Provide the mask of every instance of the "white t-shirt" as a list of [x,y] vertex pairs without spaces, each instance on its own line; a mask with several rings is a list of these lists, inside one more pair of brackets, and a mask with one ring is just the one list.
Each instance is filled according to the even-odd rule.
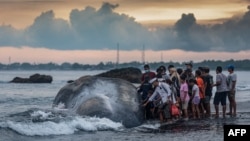
[[194,97],[200,97],[199,94],[199,88],[195,83],[192,88],[192,94],[195,93]]
[[233,89],[232,88],[232,83],[237,81],[237,75],[233,72],[234,73],[230,73],[227,77],[227,80],[229,85],[228,86],[229,90]]
[[220,82],[220,85],[217,86],[217,92],[223,92],[228,91],[227,80],[227,76],[222,73],[218,73],[216,76],[216,82]]
[[154,92],[150,98],[149,97],[149,101],[153,101],[154,98],[159,94],[161,97],[163,103],[164,103],[168,100],[168,96],[172,95],[171,94],[171,90],[169,85],[163,82],[159,82],[159,86],[157,86]]

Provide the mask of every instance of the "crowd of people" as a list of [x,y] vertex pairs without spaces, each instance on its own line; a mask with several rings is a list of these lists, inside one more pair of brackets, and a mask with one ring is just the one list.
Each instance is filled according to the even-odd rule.
[[[144,72],[141,78],[141,83],[138,88],[138,92],[141,97],[141,104],[144,110],[145,119],[152,119],[159,118],[161,122],[172,122],[173,120],[182,119],[186,121],[190,119],[190,118],[195,119],[208,118],[212,117],[211,112],[211,108],[210,103],[212,96],[214,96],[213,101],[214,106],[215,110],[214,118],[218,118],[220,113],[219,110],[219,103],[222,107],[222,115],[224,119],[228,115],[235,117],[236,115],[235,89],[236,87],[237,76],[234,72],[234,66],[232,65],[227,66],[228,74],[229,75],[225,75],[222,71],[222,67],[217,65],[216,72],[216,77],[214,82],[213,77],[210,73],[210,67],[200,67],[199,66],[197,70],[193,70],[193,66],[192,63],[186,63],[186,68],[184,69],[177,68],[176,69],[174,65],[170,65],[166,68],[165,66],[159,66],[156,71],[152,71],[149,65],[144,65]],[[229,111],[230,112],[226,113],[227,97],[229,101]],[[214,95],[213,94],[213,87],[216,87],[216,91]]]

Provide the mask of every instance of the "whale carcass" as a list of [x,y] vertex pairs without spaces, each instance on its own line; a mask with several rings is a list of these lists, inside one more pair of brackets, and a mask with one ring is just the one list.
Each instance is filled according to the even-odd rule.
[[121,122],[124,126],[128,128],[137,126],[143,123],[143,117],[141,109],[139,103],[139,97],[137,93],[136,87],[131,83],[125,80],[117,78],[112,78],[93,76],[83,76],[71,83],[66,84],[63,88],[60,89],[55,98],[53,102],[53,106],[56,106],[60,104],[64,104],[65,108],[78,114],[84,116],[90,116],[105,117],[117,122]]

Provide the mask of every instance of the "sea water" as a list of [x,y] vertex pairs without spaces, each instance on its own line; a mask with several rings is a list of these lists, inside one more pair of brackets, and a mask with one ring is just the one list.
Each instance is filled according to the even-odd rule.
[[[185,122],[179,122],[169,125],[162,126],[157,122],[146,122],[140,126],[128,129],[123,126],[122,123],[116,122],[106,118],[92,117],[81,117],[77,115],[66,114],[68,113],[67,109],[52,109],[52,103],[56,95],[61,88],[66,85],[68,80],[75,80],[82,76],[98,74],[105,71],[0,71],[0,141],[31,141],[35,140],[46,141],[52,140],[59,141],[64,141],[101,140],[126,140],[130,141],[147,140],[169,140],[173,141],[177,140],[188,141],[204,140],[202,141],[213,140],[223,140],[223,124],[250,124],[250,103],[250,75],[249,71],[236,71],[238,77],[237,86],[236,98],[238,105],[238,113],[236,118],[227,117],[226,119],[212,119],[192,120]],[[51,84],[31,84],[9,83],[16,76],[25,78],[36,73],[50,75],[54,78]],[[215,71],[210,72],[214,77],[215,82]],[[214,108],[212,104],[210,109],[214,112]]]

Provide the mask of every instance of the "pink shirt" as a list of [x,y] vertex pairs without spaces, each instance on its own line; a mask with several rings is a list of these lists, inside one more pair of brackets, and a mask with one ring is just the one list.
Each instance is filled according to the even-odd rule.
[[[186,82],[184,83],[182,83],[180,87],[180,97],[182,101],[189,101],[190,99],[189,95],[188,94],[188,86]],[[185,96],[186,94],[186,98]]]

